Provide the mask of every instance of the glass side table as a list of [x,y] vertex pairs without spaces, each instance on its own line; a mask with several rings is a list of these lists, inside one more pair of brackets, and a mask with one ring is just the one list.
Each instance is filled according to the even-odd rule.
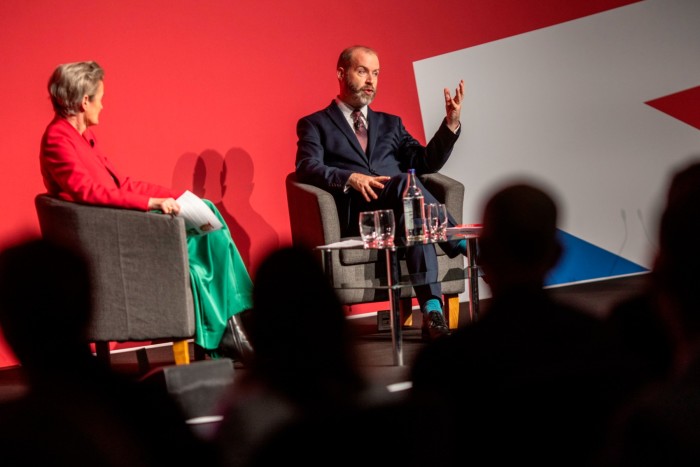
[[[384,252],[386,259],[386,283],[354,285],[343,285],[335,288],[369,288],[386,289],[389,297],[390,307],[390,330],[391,334],[394,365],[404,366],[402,338],[402,330],[399,301],[399,295],[402,288],[425,284],[425,280],[418,280],[408,275],[401,276],[399,266],[399,252],[409,246],[416,245],[398,241],[395,245],[369,248]],[[467,266],[460,272],[461,276],[451,278],[450,280],[462,279],[468,281],[469,312],[471,321],[477,321],[479,312],[479,292],[477,256],[477,240],[481,230],[481,225],[471,225],[448,228],[446,241],[466,239],[466,246]],[[324,271],[333,285],[332,252],[336,250],[365,248],[359,237],[353,237],[331,244],[315,247],[321,252]],[[439,243],[432,241],[426,241],[422,244]]]

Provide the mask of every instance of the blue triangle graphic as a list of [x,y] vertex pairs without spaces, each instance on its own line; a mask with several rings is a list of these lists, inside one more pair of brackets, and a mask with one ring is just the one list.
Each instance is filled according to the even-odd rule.
[[647,272],[648,269],[632,262],[563,231],[559,229],[558,236],[564,250],[561,259],[545,280],[545,285],[548,286],[590,280],[610,278],[616,276],[636,273]]

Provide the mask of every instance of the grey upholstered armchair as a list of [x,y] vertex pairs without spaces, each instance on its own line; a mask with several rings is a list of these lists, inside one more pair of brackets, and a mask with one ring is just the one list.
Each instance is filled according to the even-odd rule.
[[[312,248],[341,241],[340,227],[336,205],[332,195],[323,189],[296,181],[295,173],[289,173],[286,179],[286,187],[292,237],[293,244]],[[371,288],[386,279],[386,265],[379,261],[378,250],[349,249],[332,252],[332,277],[342,303],[348,305],[370,302],[388,301],[388,293],[386,289]],[[465,291],[464,257],[460,255],[451,259],[439,248],[437,248],[439,273],[446,309],[446,317],[451,328],[457,328],[459,314],[459,294]],[[463,184],[440,173],[435,173],[421,176],[421,180],[425,186],[437,199],[446,204],[448,210],[458,223],[462,222],[464,191]],[[407,311],[414,293],[411,287],[401,289],[401,300],[404,317],[408,319]],[[402,275],[407,273],[405,262],[401,261],[400,267]]]
[[43,238],[80,248],[91,261],[94,285],[93,290],[93,315],[88,337],[90,341],[95,343],[98,357],[109,361],[109,342],[134,342],[158,340],[173,341],[174,362],[181,364],[190,362],[188,341],[195,333],[193,300],[191,291],[184,219],[159,214],[80,204],[61,200],[41,193],[34,199]]

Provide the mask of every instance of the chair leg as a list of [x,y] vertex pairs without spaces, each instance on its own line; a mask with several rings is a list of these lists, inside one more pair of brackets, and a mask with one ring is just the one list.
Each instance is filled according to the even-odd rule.
[[194,361],[202,361],[207,359],[207,354],[204,348],[196,344],[194,344],[194,355],[193,357]]
[[111,362],[110,343],[107,341],[100,341],[95,343],[95,351],[97,359],[104,363],[108,366],[110,366]]
[[147,351],[145,347],[143,347],[136,350],[136,354],[139,371],[140,374],[144,374],[148,373],[151,369]]
[[455,294],[444,294],[445,312],[445,316],[447,319],[449,329],[456,329],[459,324],[459,295]]
[[189,344],[187,340],[182,340],[180,341],[173,342],[173,350],[174,360],[176,365],[185,365],[190,363]]

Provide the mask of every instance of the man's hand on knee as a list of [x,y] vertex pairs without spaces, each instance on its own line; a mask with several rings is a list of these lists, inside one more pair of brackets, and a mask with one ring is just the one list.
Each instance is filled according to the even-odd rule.
[[361,193],[365,200],[369,202],[373,199],[377,199],[378,196],[374,189],[380,190],[384,188],[384,183],[392,178],[388,176],[372,176],[359,173],[353,173],[349,178],[347,184],[354,189]]

